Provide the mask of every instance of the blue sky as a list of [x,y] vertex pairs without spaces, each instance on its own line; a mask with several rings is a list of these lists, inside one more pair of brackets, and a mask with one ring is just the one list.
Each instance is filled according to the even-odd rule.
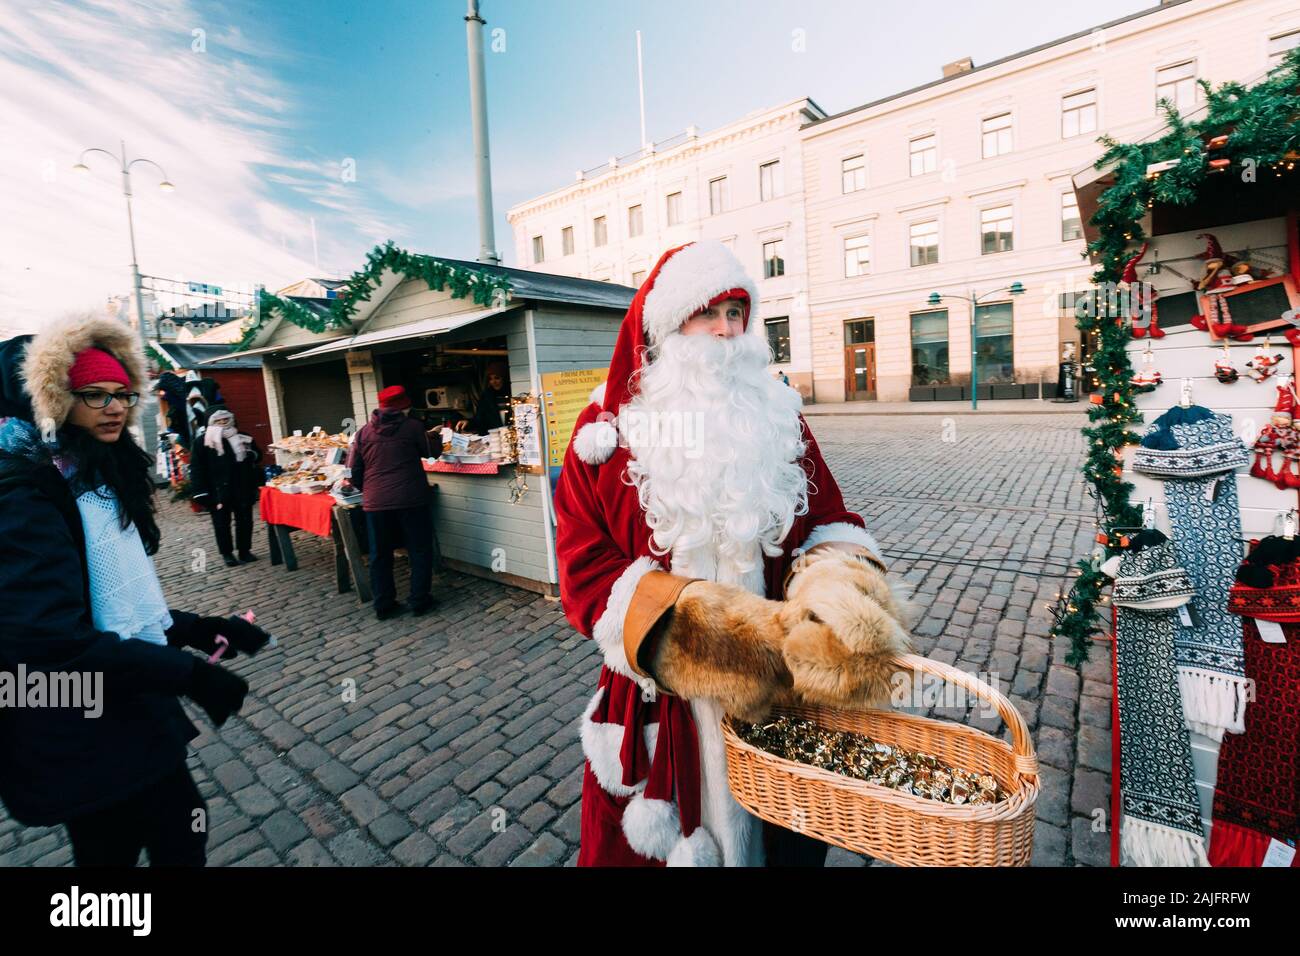
[[[477,254],[463,3],[456,0],[331,0],[225,3],[192,0],[82,0],[41,4],[0,0],[0,219],[18,225],[0,237],[0,326],[29,327],[67,307],[98,306],[107,295],[126,291],[127,244],[122,202],[111,163],[93,161],[94,175],[73,180],[67,171],[82,147],[127,141],[129,151],[161,162],[178,189],[165,197],[154,189],[153,171],[138,167],[136,221],[141,268],[146,273],[233,285],[282,285],[315,270],[310,221],[316,222],[321,272],[350,272],[374,243],[390,238],[411,248],[469,259]],[[503,214],[511,204],[568,183],[576,171],[639,145],[634,33],[643,31],[648,136],[663,140],[693,123],[705,131],[757,109],[808,94],[830,113],[937,78],[941,64],[968,55],[979,64],[1150,6],[1136,0],[1026,6],[1005,0],[888,4],[846,0],[655,0],[483,0],[498,248],[510,263],[513,245]],[[795,30],[803,31],[804,53],[792,49]],[[342,176],[348,160],[355,164],[355,181]]]

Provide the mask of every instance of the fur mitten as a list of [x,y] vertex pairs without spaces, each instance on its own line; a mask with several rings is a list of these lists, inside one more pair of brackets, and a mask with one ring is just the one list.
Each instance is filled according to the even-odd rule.
[[891,586],[880,569],[847,556],[833,553],[814,558],[792,578],[787,589],[787,620],[792,622],[782,653],[792,676],[794,693],[808,702],[837,707],[888,707],[892,676],[898,669],[894,657],[912,652],[909,631],[913,610],[909,602]]
[[685,586],[670,612],[661,619],[646,664],[660,686],[684,698],[706,697],[718,700],[727,712],[750,722],[764,718],[774,700],[789,690],[793,683],[783,655],[789,627],[799,622],[784,602],[767,600],[736,586],[698,580]]

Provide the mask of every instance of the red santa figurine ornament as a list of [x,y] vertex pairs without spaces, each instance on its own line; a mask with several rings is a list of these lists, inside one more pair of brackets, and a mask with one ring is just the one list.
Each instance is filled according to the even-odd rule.
[[880,549],[858,515],[849,510],[800,412],[800,395],[768,374],[770,355],[758,314],[758,288],[732,253],[718,241],[703,241],[666,251],[636,294],[618,333],[607,379],[579,417],[555,493],[560,590],[566,617],[601,651],[603,667],[581,723],[584,773],[578,865],[747,865],[803,863],[821,865],[827,847],[800,834],[765,824],[748,814],[730,794],[720,722],[725,714],[760,719],[773,703],[792,697],[843,707],[887,700],[894,656],[909,648],[906,604],[887,582]]

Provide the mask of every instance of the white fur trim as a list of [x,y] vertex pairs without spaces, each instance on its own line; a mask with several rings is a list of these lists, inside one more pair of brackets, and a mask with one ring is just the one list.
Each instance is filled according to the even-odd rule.
[[1121,820],[1121,862],[1128,865],[1148,867],[1206,867],[1210,866],[1206,853],[1204,837],[1179,829],[1166,826],[1126,815]]
[[611,421],[598,419],[583,426],[573,438],[574,450],[580,459],[590,465],[600,465],[607,461],[612,455],[618,443],[618,430]]
[[613,671],[640,683],[645,680],[632,670],[624,652],[623,639],[624,621],[635,591],[642,577],[651,571],[664,569],[657,561],[649,557],[641,557],[632,562],[611,586],[605,609],[593,627],[593,637],[602,651],[605,664]]
[[604,399],[606,392],[606,382],[602,382],[591,391],[589,398],[590,403],[598,405],[603,405]]
[[644,299],[643,328],[649,344],[655,345],[668,335],[678,330],[683,322],[696,312],[705,307],[714,296],[731,288],[745,288],[750,300],[747,331],[757,334],[760,326],[758,287],[734,253],[717,240],[703,240],[686,246],[665,262],[656,276],[653,287]]
[[[605,693],[605,687],[600,687],[581,716],[580,733],[583,752],[601,788],[616,797],[626,797],[641,792],[647,783],[643,780],[631,786],[622,784],[623,770],[620,757],[625,728],[619,724],[593,722],[591,717]],[[654,760],[659,724],[655,722],[644,726],[643,731],[650,761]]]
[[642,794],[638,794],[629,801],[622,815],[622,828],[630,847],[642,856],[658,860],[666,860],[682,837],[677,806],[674,802],[658,799],[647,798]]
[[691,836],[679,839],[668,856],[667,867],[717,867],[721,865],[721,857],[716,843],[703,826],[698,826]]
[[818,544],[829,542],[847,542],[865,547],[879,560],[884,563],[880,546],[871,534],[864,529],[848,522],[834,522],[815,527],[801,545],[793,553],[796,558],[803,552]]
[[689,702],[696,727],[700,756],[701,786],[701,823],[712,835],[718,844],[724,865],[731,867],[763,866],[764,854],[760,820],[747,812],[733,797],[728,781],[725,745],[721,729],[723,710],[717,700],[697,697]]
[[[31,399],[36,427],[43,429],[48,425],[57,429],[64,424],[75,400],[69,389],[69,373],[77,354],[89,347],[96,347],[111,353],[124,367],[132,390],[143,393],[147,389],[145,360],[140,343],[131,327],[115,319],[89,314],[73,314],[48,325],[29,343],[23,360],[22,375],[25,389]],[[128,424],[137,423],[143,401],[127,413]]]

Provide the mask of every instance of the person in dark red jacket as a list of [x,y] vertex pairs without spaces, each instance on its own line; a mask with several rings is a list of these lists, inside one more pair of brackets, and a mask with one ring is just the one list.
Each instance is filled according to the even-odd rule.
[[423,424],[407,416],[412,403],[402,386],[392,386],[378,393],[379,406],[354,439],[348,462],[351,473],[350,484],[362,491],[370,544],[370,571],[376,617],[382,621],[400,612],[393,575],[393,552],[404,540],[410,559],[410,592],[406,607],[415,615],[424,614],[438,605],[431,595],[433,557],[431,516],[429,511],[430,489],[420,460],[433,453]]

